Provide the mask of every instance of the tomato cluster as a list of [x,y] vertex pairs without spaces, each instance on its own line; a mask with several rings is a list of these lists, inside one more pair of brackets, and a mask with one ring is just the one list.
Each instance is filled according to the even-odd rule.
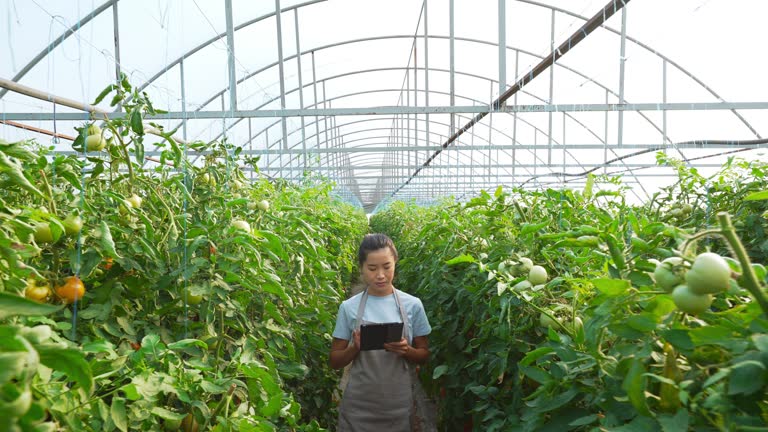
[[679,310],[694,315],[702,313],[709,309],[713,301],[713,295],[727,291],[730,286],[731,270],[725,259],[720,255],[710,252],[698,254],[691,267],[682,257],[669,257],[658,264],[653,274],[656,284],[665,291],[671,293],[675,304]]

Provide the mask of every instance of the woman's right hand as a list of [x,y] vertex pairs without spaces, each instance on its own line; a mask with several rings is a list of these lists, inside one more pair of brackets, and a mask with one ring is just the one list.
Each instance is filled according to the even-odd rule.
[[361,345],[360,342],[360,330],[355,330],[352,335],[353,337],[353,342],[355,347],[359,350]]

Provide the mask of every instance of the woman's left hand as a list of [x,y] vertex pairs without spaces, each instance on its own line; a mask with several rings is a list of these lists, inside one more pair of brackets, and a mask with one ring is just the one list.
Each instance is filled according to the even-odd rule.
[[404,356],[408,353],[411,348],[408,344],[407,340],[404,338],[398,342],[386,343],[384,345],[385,350],[391,352],[398,354],[400,356]]

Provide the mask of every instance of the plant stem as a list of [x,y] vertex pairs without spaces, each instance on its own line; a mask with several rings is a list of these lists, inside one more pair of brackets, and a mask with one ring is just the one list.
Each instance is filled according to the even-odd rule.
[[107,120],[107,125],[112,132],[114,137],[116,138],[120,145],[120,147],[123,151],[125,157],[129,175],[130,182],[129,183],[129,192],[133,193],[133,188],[134,174],[132,164],[128,150],[128,146],[123,140],[118,130]]
[[746,251],[743,246],[733,227],[729,213],[725,212],[720,212],[716,215],[721,226],[722,233],[728,241],[737,257],[742,268],[742,274],[746,283],[745,287],[752,295],[758,303],[763,311],[764,315],[768,316],[768,300],[765,295],[758,280]]
[[713,235],[723,235],[721,230],[714,229],[710,229],[697,233],[686,240],[681,249],[681,256],[685,257],[687,250],[693,242],[703,237]]

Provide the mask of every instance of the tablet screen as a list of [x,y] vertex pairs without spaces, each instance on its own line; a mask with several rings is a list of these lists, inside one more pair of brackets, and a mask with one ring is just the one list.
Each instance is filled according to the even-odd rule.
[[379,350],[384,349],[383,345],[387,343],[400,341],[402,339],[403,323],[379,323],[375,324],[361,324],[361,350]]

